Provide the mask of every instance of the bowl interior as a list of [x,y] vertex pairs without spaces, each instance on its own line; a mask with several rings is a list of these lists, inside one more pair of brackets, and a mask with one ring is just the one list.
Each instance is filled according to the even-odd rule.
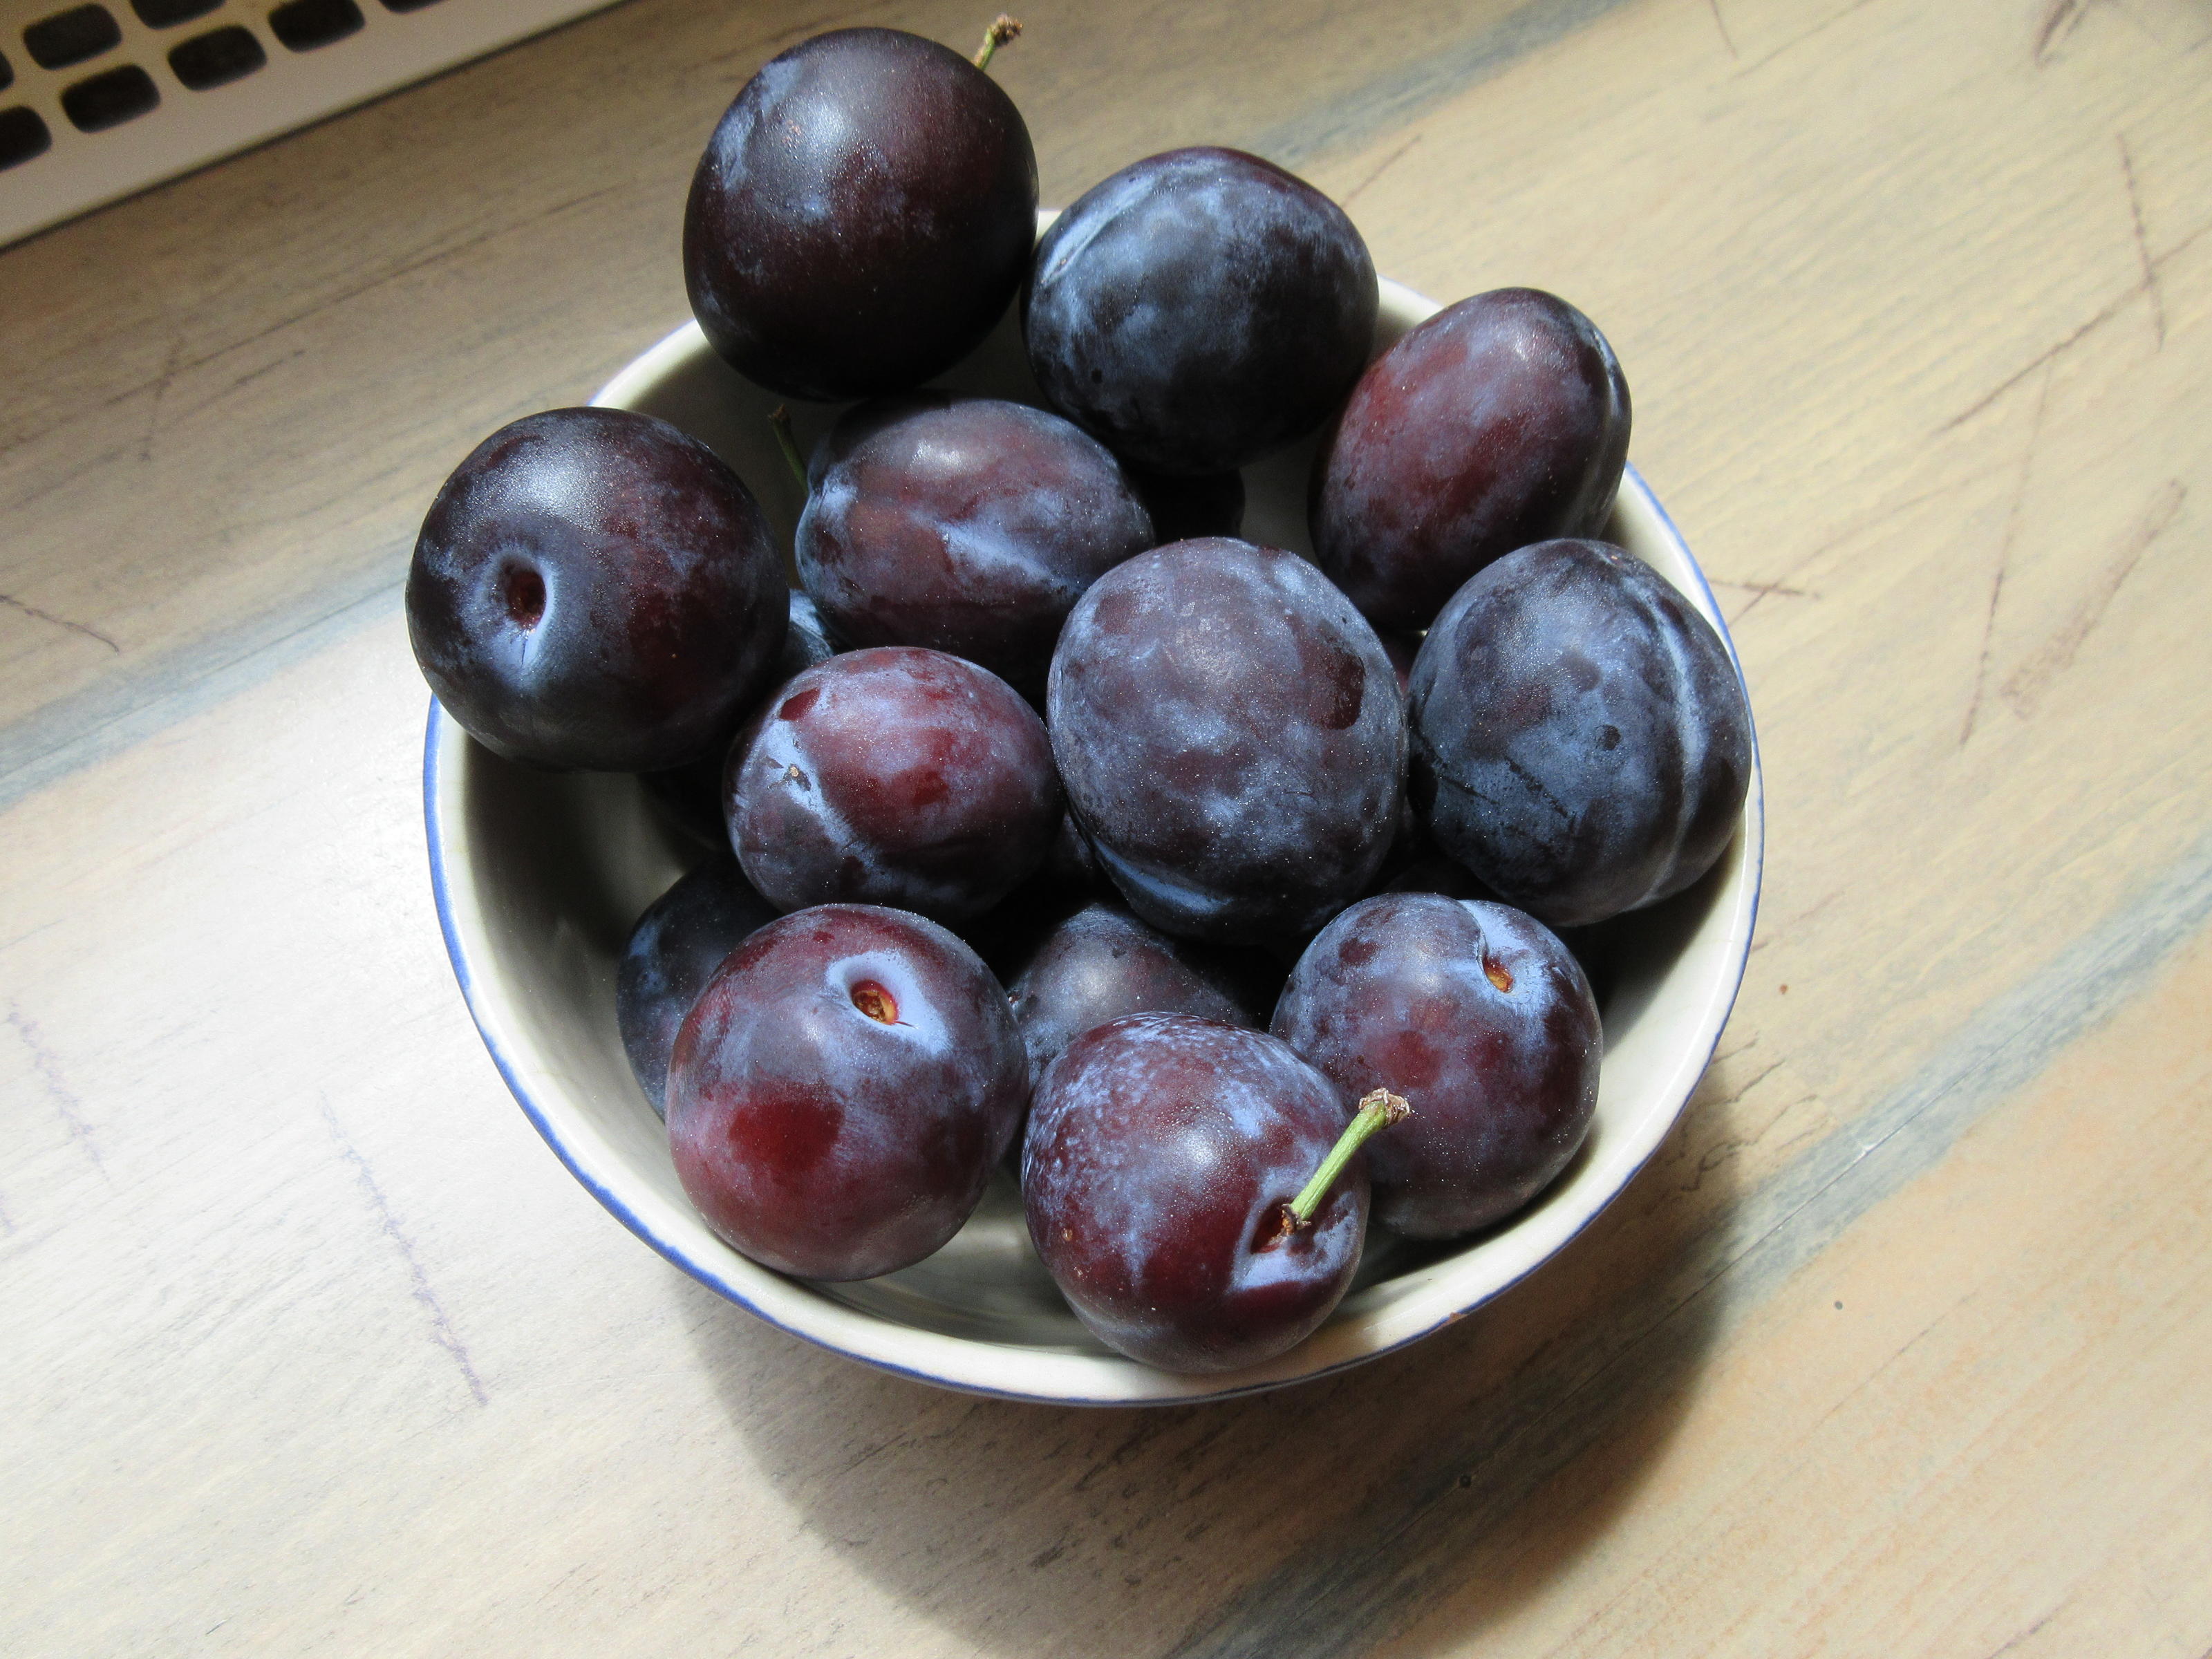
[[[1607,1046],[1589,1140],[1567,1171],[1534,1205],[1498,1229],[1445,1247],[1410,1247],[1376,1231],[1353,1290],[1316,1336],[1268,1364],[1224,1376],[1177,1377],[1118,1357],[1089,1335],[1069,1311],[1030,1249],[1013,1182],[1001,1175],[964,1231],[930,1260],[872,1281],[829,1286],[787,1279],[742,1258],[708,1231],[680,1190],[659,1122],[631,1075],[616,1030],[615,969],[634,919],[702,855],[627,775],[546,774],[502,761],[471,741],[433,704],[425,762],[426,809],[434,884],[450,953],[477,1025],[518,1100],[571,1170],[627,1225],[700,1280],[780,1326],[877,1365],[975,1392],[1067,1403],[1188,1401],[1248,1392],[1343,1368],[1402,1345],[1468,1312],[1531,1271],[1588,1223],[1655,1151],[1704,1072],[1735,994],[1750,941],[1762,852],[1763,810],[1757,763],[1738,836],[1715,871],[1674,901],[1607,925],[1598,975]],[[711,445],[757,493],[787,552],[805,498],[778,451],[768,418],[778,402],[715,358],[694,324],[675,332],[623,370],[594,401],[665,418]],[[1668,578],[1727,636],[1713,598],[1680,538],[1632,467],[1607,534]],[[1313,441],[1247,470],[1246,538],[1310,553],[1304,509]],[[1040,403],[1012,317],[939,385]],[[1438,307],[1386,281],[1376,349],[1381,349]],[[802,453],[827,429],[841,406],[790,405]]]

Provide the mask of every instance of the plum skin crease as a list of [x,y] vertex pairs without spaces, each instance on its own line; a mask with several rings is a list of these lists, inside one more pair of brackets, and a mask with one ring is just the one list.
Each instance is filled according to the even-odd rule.
[[766,521],[749,489],[702,443],[662,421],[616,409],[560,409],[525,417],[495,431],[465,458],[434,497],[416,544],[404,594],[410,636],[419,666],[443,708],[477,740],[507,758],[552,769],[644,772],[683,765],[723,740],[747,703],[764,689],[787,634],[788,602]]
[[1623,550],[1599,542],[1561,538],[1520,549],[1471,578],[1440,614],[1419,650],[1411,678],[1412,798],[1437,844],[1508,902],[1556,927],[1585,925],[1665,900],[1704,876],[1732,842],[1749,785],[1753,738],[1747,699],[1728,650],[1711,624],[1655,572]]
[[836,401],[905,389],[947,369],[982,339],[1015,297],[1034,242],[1037,181],[1035,153],[1024,120],[1002,88],[954,51],[903,31],[855,27],[817,35],[770,60],[741,90],[717,125],[696,171],[684,219],[684,266],[693,310],[714,350],[742,374],[785,397]]
[[1315,462],[1309,517],[1317,562],[1381,630],[1424,629],[1468,577],[1514,549],[1553,538],[1596,535],[1609,515],[1624,469],[1632,418],[1627,386],[1610,345],[1589,319],[1570,304],[1539,289],[1497,289],[1456,303],[1415,326],[1366,368]]
[[1402,1236],[1449,1238],[1492,1224],[1519,1210],[1556,1178],[1583,1142],[1595,1108],[1602,1038],[1598,1010],[1583,970],[1555,935],[1532,917],[1504,905],[1419,892],[1373,896],[1346,910],[1316,937],[1291,974],[1269,1028],[1355,1100],[1380,1087],[1406,1098],[1412,1115],[1367,1146],[1376,1218]]
[[1282,1043],[1264,1033],[1176,1013],[1149,1012],[1118,1018],[1079,1036],[1053,1064],[1037,1089],[1023,1151],[1021,1184],[1030,1239],[1081,1322],[1115,1351],[1161,1369],[1201,1374],[1243,1369],[1283,1353],[1316,1330],[1340,1302],[1358,1266],[1369,1203],[1364,1154],[1356,1156],[1305,1229],[1278,1240],[1274,1224],[1351,1120],[1335,1086]]
[[796,1276],[833,1280],[868,1279],[921,1260],[943,1246],[968,1218],[1015,1133],[1030,1088],[1026,1054],[998,982],[964,943],[926,918],[878,907],[829,904],[781,918],[754,933],[724,962],[680,1026],[669,1066],[667,1129],[676,1170],[688,1196],[716,1234],[753,1261]]

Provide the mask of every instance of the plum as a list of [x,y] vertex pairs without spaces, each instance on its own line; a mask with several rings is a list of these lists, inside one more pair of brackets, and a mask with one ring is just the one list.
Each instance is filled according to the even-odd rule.
[[1352,393],[1315,467],[1310,520],[1317,562],[1380,629],[1421,629],[1471,575],[1515,548],[1547,538],[1594,535],[1603,528],[1622,476],[1632,424],[1628,388],[1608,343],[1585,315],[1560,299],[1534,289],[1502,289],[1463,301],[1416,326],[1368,368]]
[[1413,801],[1437,844],[1505,900],[1557,927],[1589,924],[1666,899],[1702,877],[1730,843],[1749,786],[1753,739],[1748,700],[1727,647],[1711,624],[1653,570],[1616,546],[1563,538],[1520,549],[1474,576],[1450,601],[1424,641],[1411,678]]
[[1343,211],[1310,185],[1275,165],[1237,150],[1201,147],[1158,154],[1124,168],[1080,197],[1040,239],[1024,302],[1024,327],[1031,367],[1047,401],[1138,465],[1169,474],[1211,474],[1248,465],[1318,428],[1340,404],[1365,365],[1378,307],[1378,281],[1364,242]]
[[732,948],[779,914],[745,882],[734,860],[726,848],[680,878],[641,915],[632,930],[617,967],[616,987],[617,1025],[632,1070],[656,1112],[665,1117],[666,1069],[677,1031],[700,992]]
[[668,1130],[677,1172],[685,1191],[714,1232],[750,1258],[789,1274],[836,1281],[872,1277],[922,1260],[950,1239],[976,1206],[993,1169],[1011,1144],[1030,1090],[1026,1056],[999,984],[973,952],[947,931],[920,916],[872,906],[829,905],[784,916],[755,932],[723,963],[679,1028],[667,1075]]
[[1049,732],[1070,805],[1111,879],[1140,917],[1178,936],[1243,946],[1300,941],[1364,889],[1390,847],[1404,772],[1406,726],[1395,678],[1376,633],[1312,566],[1291,554],[1224,538],[1202,538],[1152,551],[1116,568],[1092,587],[1072,614],[1054,659],[1048,694]]
[[1097,902],[1085,907],[1049,931],[1008,988],[1009,999],[1037,1078],[1077,1035],[1123,1015],[1146,1012],[1176,1012],[1231,1024],[1259,1024],[1234,964],[1199,946],[1158,933],[1117,904]]
[[1599,1014],[1583,970],[1559,939],[1532,917],[1502,905],[1411,891],[1370,897],[1346,909],[1317,935],[1292,970],[1269,1029],[1336,1084],[1347,1100],[1384,1088],[1408,1102],[1408,1121],[1367,1149],[1375,1217],[1395,1231],[1420,1238],[1449,1237],[1492,1224],[1522,1207],[1564,1170],[1585,1138],[1595,1109],[1602,1046]]
[[546,768],[645,772],[680,766],[715,748],[773,675],[788,623],[781,565],[753,494],[705,445],[662,421],[620,410],[585,408],[550,410],[509,423],[477,446],[437,492],[416,541],[404,593],[410,636],[420,668],[445,710],[478,741],[504,757]]
[[882,902],[954,923],[982,915],[1038,867],[1052,847],[1063,811],[1046,729],[1029,705],[1004,681],[973,664],[939,652],[896,646],[834,655],[784,684],[731,748],[723,797],[732,844],[749,880],[783,910],[831,902]]
[[1334,1085],[1280,1042],[1263,1033],[1180,1013],[1151,1013],[1118,1018],[1077,1036],[1048,1070],[1036,1094],[1023,1153],[1022,1188],[1030,1233],[1042,1261],[1084,1325],[1119,1352],[1167,1370],[1215,1373],[1258,1364],[1297,1345],[1322,1323],[1342,1297],[1358,1266],[1368,1206],[1367,1174],[1358,1158],[1328,1193],[1308,1226],[1284,1232],[1281,1216],[1337,1143],[1351,1116]]
[[960,54],[909,33],[855,27],[817,35],[769,61],[741,90],[715,128],[696,172],[684,218],[684,267],[692,308],[714,349],[743,374],[784,396],[818,400],[853,399],[912,387],[949,368],[981,342],[1015,297],[1034,241],[1037,185],[1035,154],[1023,119],[1003,89]]
[[855,646],[914,645],[946,652],[991,669],[1028,696],[1041,697],[1053,647],[1068,611],[1098,575],[1154,544],[1152,520],[1114,456],[1095,439],[1051,412],[999,398],[922,392],[873,401],[848,411],[812,454],[809,498],[796,533],[799,578],[832,626]]

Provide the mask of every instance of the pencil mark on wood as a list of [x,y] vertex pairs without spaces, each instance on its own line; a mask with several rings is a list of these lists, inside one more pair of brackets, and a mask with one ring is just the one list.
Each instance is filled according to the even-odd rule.
[[11,1001],[5,1018],[29,1052],[48,1097],[69,1133],[104,1179],[110,1179],[97,1140],[77,1096],[69,1085],[53,1053],[46,1045],[37,1025],[21,1012],[20,1006]]
[[[1991,1651],[1986,1659],[2000,1659],[2000,1656],[2014,1650],[2051,1622],[2060,1609],[2056,1608],[2039,1618],[2033,1624]],[[2206,1659],[2212,1659],[2212,1655],[2208,1655]]]
[[368,1163],[347,1135],[325,1097],[320,1102],[322,1115],[345,1161],[351,1167],[375,1212],[380,1229],[398,1251],[410,1274],[414,1298],[425,1309],[431,1321],[433,1340],[453,1358],[478,1407],[489,1405],[488,1391],[465,1346],[431,1286],[413,1243],[399,1224]]
[[1342,198],[1339,204],[1340,208],[1348,208],[1351,203],[1413,148],[1422,142],[1424,134],[1416,132],[1412,137],[1395,149]]
[[1762,928],[1747,954],[1754,954],[1776,938],[1785,937],[1820,914],[1842,896],[1844,890],[1839,888],[1832,890],[1814,904],[1785,922],[1778,924],[1771,930]]
[[[196,357],[171,359],[160,373],[88,406],[88,416],[150,392],[158,396],[168,382],[330,311],[343,307],[389,284],[446,262],[477,247],[520,231],[542,227],[545,222],[592,201],[633,186],[621,183],[597,188],[532,211],[529,217],[495,227],[410,259]],[[10,506],[21,507],[121,456],[144,452],[144,440],[117,447],[65,471],[61,477],[14,499]]]
[[33,618],[47,623],[91,639],[104,646],[112,653],[120,655],[120,647],[112,638],[97,629],[59,616],[8,594],[0,593],[0,604]]
[[2126,536],[2091,593],[2081,604],[2066,623],[2015,671],[2002,689],[2002,694],[2023,719],[2031,717],[2052,682],[2070,666],[2081,647],[2101,621],[2113,599],[2152,544],[2172,526],[2187,499],[2187,488],[2179,479],[2170,480]]
[[[1785,569],[1778,581],[1786,582],[1832,550],[1927,502],[1952,493],[1985,475],[1975,472],[1878,508],[1849,528],[1826,539]],[[1737,615],[1729,619],[1732,627],[1739,623],[1770,596],[1765,592],[1757,592]]]
[[1998,560],[1989,597],[1972,690],[1959,741],[1959,749],[1963,750],[1973,734],[1985,686],[1996,623],[2024,498],[2047,407],[2052,368],[2046,366],[2042,386],[2000,544]]
[[1708,580],[1714,587],[1737,590],[1751,595],[1738,611],[1728,619],[1731,626],[1738,624],[1759,603],[1769,597],[1802,598],[1818,601],[1822,597],[1819,592],[1778,581],[1760,582],[1708,577]]
[[1731,58],[1741,62],[1741,54],[1734,42],[1720,9],[1718,0],[1707,0],[1707,6],[1726,47]]
[[1739,76],[1753,73],[1871,3],[1873,0],[1854,0],[1852,3],[1816,25],[1786,41],[1736,71]]
[[[1972,405],[1936,428],[1937,435],[1955,429],[1987,409],[2040,368],[2047,366],[2113,317],[2146,289],[2140,282],[2112,301],[2055,345],[2034,358]],[[2149,261],[2150,270],[2154,273],[2212,230],[2209,221]]]
[[151,464],[156,435],[160,427],[163,404],[177,374],[182,351],[182,342],[172,337],[166,354],[164,368],[154,383],[144,432],[141,441],[137,459],[143,464]]
[[2043,65],[2059,42],[2078,27],[2095,0],[2053,0],[2045,13],[2033,46],[2033,60],[2037,66]]
[[2115,134],[2122,165],[2134,237],[2142,274],[2142,290],[2148,298],[2158,349],[2162,349],[2166,337],[2166,320],[2163,298],[2156,268],[2149,250],[2131,157],[2124,136]]

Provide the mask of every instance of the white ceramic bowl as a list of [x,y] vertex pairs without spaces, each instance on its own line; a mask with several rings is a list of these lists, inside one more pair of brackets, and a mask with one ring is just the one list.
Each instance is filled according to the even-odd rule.
[[[634,919],[699,856],[649,808],[638,781],[623,775],[544,774],[502,761],[470,739],[432,703],[423,781],[433,885],[451,958],[477,1026],[518,1102],[571,1172],[620,1220],[682,1269],[775,1325],[862,1361],[919,1379],[987,1395],[1067,1404],[1176,1402],[1227,1397],[1328,1374],[1405,1346],[1468,1313],[1536,1268],[1588,1224],[1651,1157],[1706,1067],[1738,989],[1752,935],[1763,851],[1763,797],[1757,761],[1737,836],[1716,870],[1687,894],[1615,925],[1600,1097],[1588,1143],[1559,1182],[1510,1223],[1455,1247],[1412,1249],[1375,1233],[1356,1285],[1316,1335],[1273,1362],[1234,1374],[1187,1378],[1118,1357],[1088,1334],[1067,1309],[1030,1249],[1015,1187],[1001,1175],[964,1231],[927,1261],[869,1282],[824,1285],[787,1279],[740,1256],[708,1230],[680,1189],[661,1125],[633,1079],[616,1032],[615,969]],[[661,416],[710,443],[758,493],[787,549],[804,500],[775,445],[767,416],[777,402],[724,366],[693,324],[673,333],[621,372],[593,401]],[[1680,535],[1632,466],[1606,535],[1663,574],[1727,637],[1714,598]],[[1247,471],[1246,538],[1310,553],[1304,512],[1312,442]],[[937,383],[1039,402],[1011,318],[971,358]],[[1382,283],[1377,350],[1439,308],[1401,285]],[[836,406],[793,406],[802,450],[827,428]]]

